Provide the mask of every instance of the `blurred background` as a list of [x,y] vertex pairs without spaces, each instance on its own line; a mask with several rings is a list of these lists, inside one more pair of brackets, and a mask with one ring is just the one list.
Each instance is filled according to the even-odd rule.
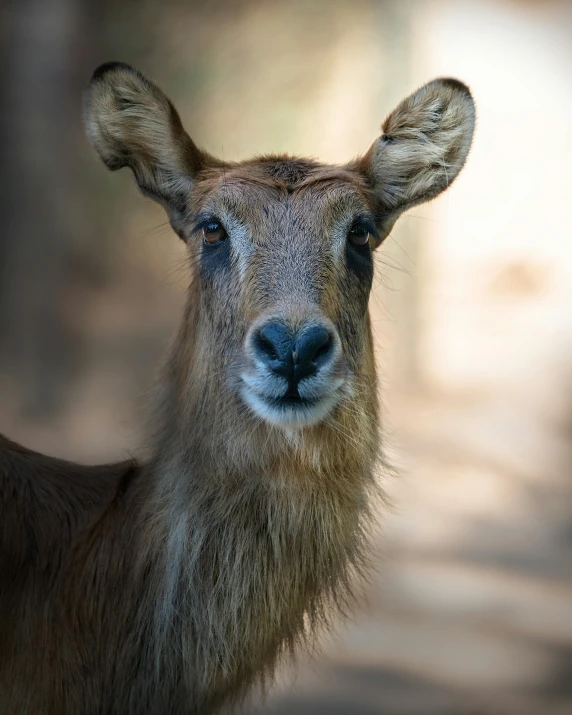
[[337,163],[367,150],[386,114],[415,87],[438,75],[454,75],[471,85],[477,104],[478,122],[472,153],[459,179],[445,195],[404,215],[376,257],[377,276],[371,304],[379,355],[386,449],[397,473],[385,480],[393,508],[379,516],[384,531],[376,546],[376,571],[362,607],[319,657],[285,673],[268,701],[255,710],[262,715],[558,715],[572,712],[572,254],[569,165],[572,158],[572,3],[543,0],[331,0],[168,2],[136,0],[5,0],[0,9],[0,431],[43,452],[84,461],[122,459],[140,444],[147,394],[162,354],[180,317],[186,283],[184,252],[159,207],[139,196],[129,172],[108,173],[87,144],[81,124],[81,93],[95,65],[115,58],[137,65],[171,96],[195,142],[228,161],[259,153],[287,151]]

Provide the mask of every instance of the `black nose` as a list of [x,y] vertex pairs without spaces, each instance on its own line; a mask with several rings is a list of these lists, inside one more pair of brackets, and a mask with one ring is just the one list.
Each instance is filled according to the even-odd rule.
[[331,333],[323,326],[314,324],[304,327],[296,334],[280,322],[269,322],[262,326],[256,333],[254,337],[254,348],[258,358],[262,361],[275,373],[286,378],[291,388],[295,387],[300,380],[314,374],[332,359],[334,344]]

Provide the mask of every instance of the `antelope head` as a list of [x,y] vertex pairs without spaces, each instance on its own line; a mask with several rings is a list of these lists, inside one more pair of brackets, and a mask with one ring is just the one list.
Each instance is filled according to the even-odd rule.
[[130,167],[142,192],[164,205],[173,228],[187,246],[193,281],[183,333],[192,340],[179,359],[184,362],[182,383],[191,381],[207,392],[215,385],[219,402],[239,407],[251,419],[292,431],[316,425],[349,408],[358,397],[376,390],[368,305],[374,270],[373,255],[403,210],[436,197],[451,184],[463,166],[470,147],[474,125],[474,105],[468,87],[453,79],[436,79],[407,97],[386,119],[380,136],[364,156],[340,167],[284,156],[268,156],[239,163],[221,162],[198,148],[186,133],[169,98],[138,72],[124,63],[111,63],[97,69],[86,93],[85,114],[89,137],[105,164],[112,170]]

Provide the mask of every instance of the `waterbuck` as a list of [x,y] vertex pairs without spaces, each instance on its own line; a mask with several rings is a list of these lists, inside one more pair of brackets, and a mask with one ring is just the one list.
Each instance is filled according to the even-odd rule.
[[95,71],[85,95],[85,121],[91,142],[110,170],[130,167],[143,193],[160,202],[188,251],[190,282],[184,318],[163,372],[154,414],[153,453],[147,461],[87,467],[44,456],[0,437],[0,711],[9,714],[205,715],[240,699],[253,686],[268,681],[281,657],[304,644],[351,601],[354,580],[363,570],[380,454],[374,358],[367,304],[373,277],[373,253],[404,209],[435,197],[452,182],[466,161],[474,126],[474,107],[469,90],[455,79],[438,79],[424,86],[402,102],[383,124],[383,134],[363,157],[339,167],[286,156],[267,156],[240,163],[223,162],[200,150],[187,135],[173,106],[161,91],[129,65],[111,62]]

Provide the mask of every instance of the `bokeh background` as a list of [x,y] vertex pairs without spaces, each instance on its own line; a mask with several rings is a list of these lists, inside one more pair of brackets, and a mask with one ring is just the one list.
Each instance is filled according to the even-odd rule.
[[389,109],[418,85],[438,75],[454,75],[471,85],[478,107],[478,129],[467,166],[452,188],[433,203],[407,212],[377,255],[372,307],[383,392],[385,442],[397,475],[385,479],[393,508],[379,515],[384,534],[376,544],[376,571],[362,607],[319,656],[286,673],[258,712],[265,715],[558,715],[572,712],[572,259],[570,165],[572,158],[572,3],[524,0],[330,0],[167,2],[143,0],[4,0],[0,14],[0,431],[37,449],[82,461],[118,459],[138,450],[148,392],[161,356],[180,317],[186,282],[184,252],[159,207],[139,196],[129,172],[108,173],[85,141],[81,121],[81,92],[96,64],[116,58],[137,65],[171,95],[196,143],[228,160],[278,150],[341,162],[368,149]]

